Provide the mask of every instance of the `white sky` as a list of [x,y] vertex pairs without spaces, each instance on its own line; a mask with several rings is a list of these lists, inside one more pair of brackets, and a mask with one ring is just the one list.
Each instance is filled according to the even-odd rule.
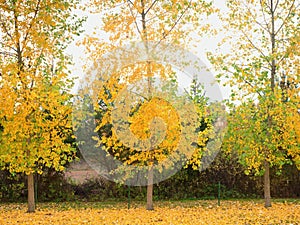
[[[85,24],[84,23],[84,28],[85,32],[81,34],[81,36],[76,38],[74,42],[68,47],[67,52],[69,54],[73,57],[74,66],[71,67],[72,76],[77,77],[83,77],[84,73],[82,68],[85,62],[84,47],[75,45],[77,42],[83,39],[86,34],[91,34],[101,21],[101,15],[90,14],[77,10],[78,14],[84,16],[89,16]],[[214,75],[217,73],[212,69],[212,66],[207,59],[206,54],[209,51],[214,52],[215,49],[217,49],[217,45],[221,40],[223,36],[221,32],[217,36],[213,37],[203,37],[201,42],[197,44],[197,49],[187,49],[199,57],[207,66]],[[226,13],[225,1],[215,0],[214,2],[214,6],[220,9],[224,13]],[[210,18],[207,22],[211,24],[214,27],[220,27],[221,25],[216,15]],[[230,94],[230,89],[227,87],[223,87],[223,85],[219,85],[223,96],[223,98],[228,98]],[[77,79],[75,86],[73,90],[76,92],[79,82],[80,84],[80,79]],[[105,35],[104,31],[102,35]]]

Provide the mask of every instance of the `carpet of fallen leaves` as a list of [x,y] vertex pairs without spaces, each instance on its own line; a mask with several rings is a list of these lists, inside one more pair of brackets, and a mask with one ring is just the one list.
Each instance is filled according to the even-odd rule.
[[222,201],[219,207],[216,201],[210,200],[198,200],[200,201],[170,202],[155,202],[156,207],[154,211],[146,211],[143,203],[132,203],[131,208],[127,210],[127,204],[114,202],[110,203],[88,203],[84,202],[70,203],[41,203],[37,205],[36,213],[26,213],[26,204],[0,204],[0,225],[11,224],[57,224],[61,225],[78,224],[126,224],[130,225],[137,224],[191,224],[195,225],[202,224],[287,224],[300,224],[300,201],[289,202],[283,201],[273,203],[272,207],[267,209],[263,207],[262,201]]

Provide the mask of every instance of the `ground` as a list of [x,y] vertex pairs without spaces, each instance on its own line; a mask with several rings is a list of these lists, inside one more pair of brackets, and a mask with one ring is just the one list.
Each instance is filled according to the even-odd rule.
[[129,210],[126,202],[98,202],[44,203],[38,204],[36,213],[32,214],[26,213],[26,204],[0,204],[0,225],[13,224],[54,224],[65,225],[92,224],[128,224],[132,225],[136,224],[140,225],[147,224],[190,224],[194,225],[207,224],[252,224],[286,224],[293,225],[300,224],[300,200],[277,200],[272,207],[267,209],[263,207],[263,202],[256,200],[248,200],[222,201],[220,206],[217,205],[217,201],[212,201],[201,200],[197,201],[155,202],[155,211],[146,211],[144,203],[138,202],[132,203]]

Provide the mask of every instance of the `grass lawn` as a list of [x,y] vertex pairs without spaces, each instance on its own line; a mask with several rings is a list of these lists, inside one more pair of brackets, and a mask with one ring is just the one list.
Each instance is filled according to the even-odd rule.
[[127,202],[118,202],[114,201],[104,202],[74,202],[52,203],[38,203],[36,213],[30,214],[26,212],[26,204],[13,203],[11,204],[0,204],[0,225],[11,224],[60,224],[58,225],[68,224],[126,224],[130,225],[135,224],[191,224],[195,225],[202,224],[291,224],[300,224],[300,200],[288,200],[281,199],[273,201],[273,206],[267,209],[263,207],[263,201],[259,200],[223,200],[219,207],[216,200],[197,200],[175,201],[161,201],[155,202],[155,211],[145,211],[145,202],[131,202],[131,209],[127,209]]

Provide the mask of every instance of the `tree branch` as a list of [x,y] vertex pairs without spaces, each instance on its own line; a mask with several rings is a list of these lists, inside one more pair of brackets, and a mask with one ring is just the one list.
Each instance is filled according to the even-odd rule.
[[293,1],[289,9],[288,14],[283,21],[281,25],[275,33],[274,35],[276,36],[281,30],[286,23],[287,20],[291,14],[293,6],[294,6],[295,2],[295,0],[293,0]]
[[16,54],[8,52],[3,51],[1,52],[0,53],[0,54],[5,55],[12,56],[16,56]]
[[41,0],[38,0],[36,7],[36,9],[34,11],[34,15],[31,21],[28,29],[24,38],[24,46],[25,44],[27,39],[30,31],[33,25],[33,23],[36,18],[39,11],[39,8]]
[[[130,12],[133,18],[136,18],[136,15],[135,17],[132,9],[130,5],[131,2],[131,4],[133,3],[129,0],[127,1],[128,5],[128,6],[130,10]],[[139,34],[141,35],[141,32],[138,26],[136,19],[134,19],[134,22],[136,27]]]
[[4,22],[4,21],[1,17],[1,13],[0,16],[0,20],[2,21],[1,24],[3,28],[5,33],[9,36],[12,41],[14,41],[13,37],[12,36],[8,31],[5,23]]
[[157,1],[158,0],[154,0],[149,8],[146,10],[145,15],[148,13],[155,4]]
[[243,2],[242,3],[247,10],[250,14],[255,23],[259,25],[261,28],[269,33],[268,26],[268,24],[266,24],[267,28],[262,25],[264,24],[262,24],[258,21],[255,19],[255,17],[252,12],[249,6]]
[[243,30],[241,31],[252,46],[252,47],[258,51],[260,53],[270,66],[272,66],[271,62],[268,60],[266,56],[261,49],[258,48],[251,40],[246,33],[247,32],[244,32]]
[[[250,82],[246,80],[243,76],[240,76],[238,77],[248,85],[253,88],[258,95],[263,98],[263,97],[259,91],[257,90],[256,89],[254,85]],[[225,70],[225,71],[231,74],[235,74],[235,72],[231,71],[229,69]]]
[[170,30],[164,33],[163,32],[163,36],[158,42],[155,46],[155,47],[159,45],[161,42],[163,40],[169,35],[176,26],[187,11],[190,7],[191,3],[191,0],[190,0],[188,6],[186,8],[174,23],[170,29]]
[[262,0],[260,0],[261,9],[261,13],[262,11],[264,21],[267,27],[267,32],[270,34],[271,33],[269,25],[266,19],[265,13],[263,8],[263,4]]

